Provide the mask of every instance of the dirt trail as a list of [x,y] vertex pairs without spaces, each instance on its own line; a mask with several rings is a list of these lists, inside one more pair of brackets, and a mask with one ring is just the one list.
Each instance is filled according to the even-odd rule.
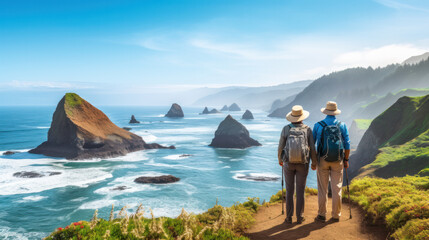
[[[327,221],[326,223],[315,222],[314,219],[316,217],[318,207],[317,200],[317,196],[308,196],[306,199],[305,211],[304,216],[307,220],[301,224],[296,224],[296,219],[294,215],[293,220],[293,224],[288,224],[284,223],[285,215],[281,215],[281,204],[277,204],[269,207],[261,207],[255,217],[256,221],[254,225],[248,230],[246,234],[250,239],[261,240],[274,239],[278,240],[285,239],[289,240],[300,239],[314,239],[339,240],[362,239],[371,240],[386,239],[388,233],[384,226],[380,225],[370,225],[364,221],[364,214],[356,207],[352,207],[352,214],[353,218],[349,220],[349,205],[343,202],[342,216],[339,222],[335,223]],[[329,199],[328,206],[328,219],[330,218],[331,208],[331,199]]]

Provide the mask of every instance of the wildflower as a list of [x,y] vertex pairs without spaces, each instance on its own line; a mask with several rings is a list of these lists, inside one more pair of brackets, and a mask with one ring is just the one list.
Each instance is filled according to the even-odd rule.
[[62,231],[63,229],[64,228],[60,227],[59,226],[58,231]]
[[69,226],[66,226],[65,229],[69,229]]
[[83,226],[82,224],[80,227],[81,229],[85,227]]

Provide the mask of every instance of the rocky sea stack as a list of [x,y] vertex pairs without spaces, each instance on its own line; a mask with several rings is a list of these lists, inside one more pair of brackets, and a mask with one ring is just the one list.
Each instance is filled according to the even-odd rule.
[[[136,135],[113,124],[107,116],[101,111],[90,104],[75,93],[67,93],[60,101],[54,113],[52,122],[48,134],[48,140],[29,152],[54,157],[61,157],[69,159],[77,159],[106,158],[124,155],[130,152],[146,149],[167,148],[155,143],[149,144],[145,143],[141,137]],[[174,148],[173,145],[168,148]]]
[[242,119],[254,119],[253,114],[248,110],[247,109],[243,115],[242,114]]
[[209,111],[207,107],[206,106],[201,114],[209,114]]
[[230,111],[241,111],[241,108],[235,103],[234,103],[230,105],[228,109]]
[[182,110],[181,106],[176,103],[173,103],[171,107],[167,114],[166,113],[165,117],[169,117],[174,118],[184,117],[184,114]]
[[144,184],[162,184],[173,183],[178,181],[181,179],[171,175],[163,175],[161,176],[149,176],[139,177],[134,180],[134,182]]
[[229,109],[227,105],[224,105],[221,110],[222,111],[228,111]]
[[253,146],[262,146],[259,142],[251,138],[248,131],[244,126],[229,115],[220,123],[215,133],[215,136],[209,146],[220,148],[237,148],[242,149]]
[[134,115],[132,115],[130,120],[129,123],[132,124],[137,124],[141,122],[139,121],[137,121]]

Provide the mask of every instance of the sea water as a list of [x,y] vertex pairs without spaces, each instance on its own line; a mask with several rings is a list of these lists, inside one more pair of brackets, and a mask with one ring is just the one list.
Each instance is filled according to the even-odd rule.
[[[277,147],[282,127],[287,124],[286,119],[268,118],[266,112],[254,111],[255,120],[241,120],[243,111],[206,115],[198,114],[204,109],[196,108],[184,108],[185,117],[176,119],[163,117],[170,107],[99,107],[118,127],[130,127],[132,132],[143,137],[146,142],[154,142],[164,145],[174,145],[176,149],[145,150],[131,153],[125,156],[108,159],[97,159],[74,161],[27,153],[46,140],[55,106],[50,107],[0,107],[0,239],[41,239],[57,228],[62,227],[79,220],[90,220],[95,210],[99,209],[99,217],[108,218],[113,203],[116,211],[126,205],[131,212],[142,203],[147,213],[151,208],[155,216],[175,217],[181,213],[182,208],[189,212],[200,213],[212,207],[217,202],[224,206],[230,206],[235,203],[246,201],[247,197],[256,197],[268,201],[271,196],[281,189],[281,169],[277,160]],[[208,146],[219,124],[229,113],[248,129],[251,136],[263,145],[242,150],[234,149],[217,149]],[[134,183],[134,179],[141,176],[155,176],[169,174],[180,178],[180,182],[163,185],[148,185]],[[60,175],[32,179],[13,177],[13,173],[20,171],[60,172]],[[255,176],[278,177],[279,180],[266,182],[246,180],[242,176]],[[317,187],[315,171],[310,170],[306,186]],[[141,124],[129,124],[129,118],[133,113]],[[3,156],[3,152],[12,150],[19,152],[13,155]],[[113,190],[124,185],[125,190]]]

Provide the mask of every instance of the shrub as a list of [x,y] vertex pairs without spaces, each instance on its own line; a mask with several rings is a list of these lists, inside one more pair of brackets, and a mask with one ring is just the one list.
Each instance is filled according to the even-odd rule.
[[[427,226],[422,223],[419,228],[415,228],[412,223],[420,223],[421,220],[426,224],[429,217],[429,177],[409,176],[400,178],[396,177],[387,179],[373,178],[367,177],[359,179],[355,179],[350,186],[350,190],[351,200],[359,204],[374,220],[381,219],[385,220],[386,224],[395,233],[391,235],[397,239],[413,239],[408,237],[406,229],[411,229],[413,233],[424,238],[419,239],[429,239],[428,230]],[[343,197],[347,196],[345,193]]]

